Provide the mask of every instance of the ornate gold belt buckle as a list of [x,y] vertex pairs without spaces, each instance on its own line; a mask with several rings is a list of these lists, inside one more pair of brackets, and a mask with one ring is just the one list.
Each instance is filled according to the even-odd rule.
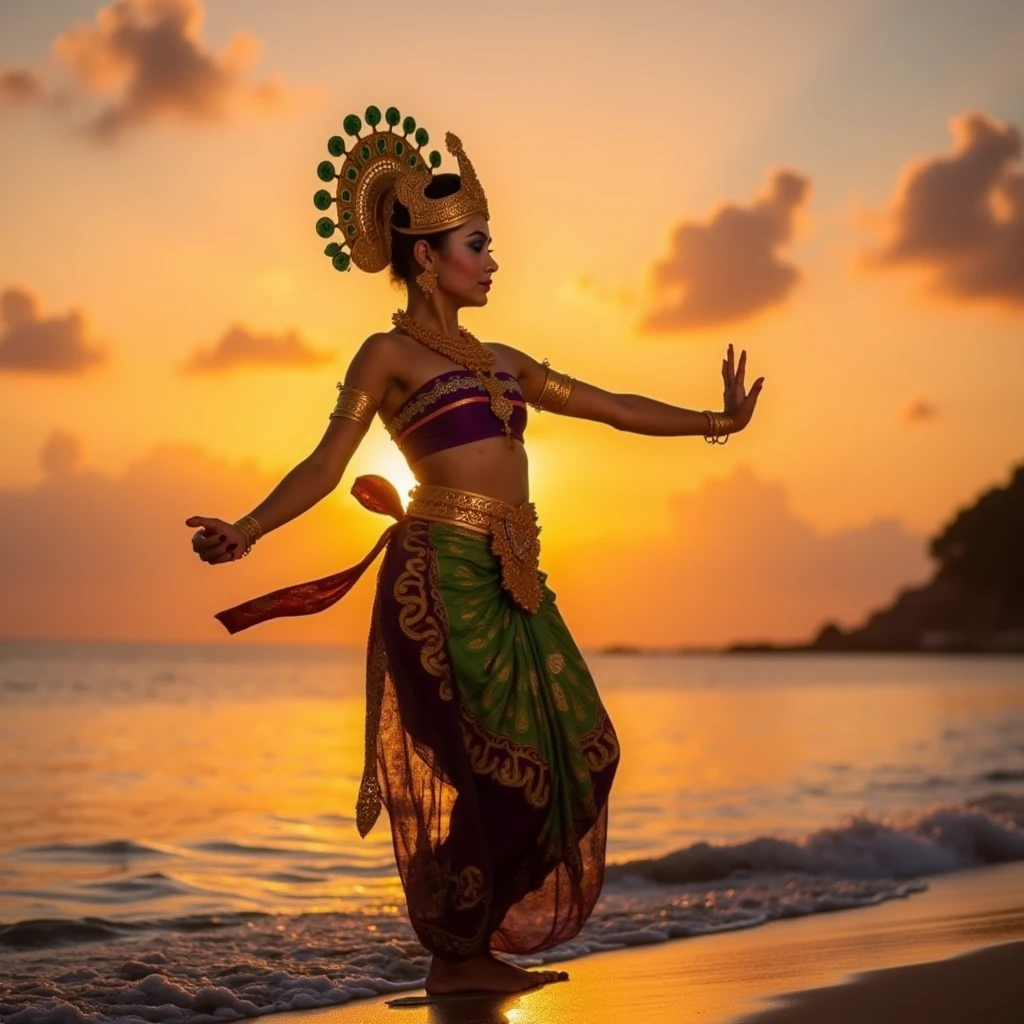
[[492,551],[500,558],[502,571],[502,585],[519,605],[529,612],[536,612],[543,598],[539,577],[539,528],[536,522],[536,513],[532,503],[519,507],[500,517],[500,522],[492,532]]

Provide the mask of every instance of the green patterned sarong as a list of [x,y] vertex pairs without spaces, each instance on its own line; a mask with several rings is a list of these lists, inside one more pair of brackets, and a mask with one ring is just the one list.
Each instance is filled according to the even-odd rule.
[[534,614],[522,609],[502,587],[500,561],[491,551],[488,536],[451,524],[407,517],[392,538],[379,574],[370,647],[370,693],[380,712],[368,718],[379,793],[390,815],[397,861],[414,927],[425,947],[454,960],[489,948],[518,953],[542,950],[574,936],[592,910],[603,881],[608,796],[619,758],[618,741],[589,671],[558,610],[544,573],[540,574],[544,599]]

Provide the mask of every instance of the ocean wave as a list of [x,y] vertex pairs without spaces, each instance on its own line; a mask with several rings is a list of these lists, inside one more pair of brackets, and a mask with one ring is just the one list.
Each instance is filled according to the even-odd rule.
[[982,774],[979,778],[980,781],[989,782],[1011,782],[1024,781],[1024,769],[996,769]]
[[55,859],[80,860],[134,857],[170,857],[177,856],[174,852],[152,844],[144,844],[129,840],[111,840],[97,843],[57,843],[21,848],[12,852],[16,855],[46,856]]
[[634,878],[665,884],[722,880],[741,873],[771,873],[794,872],[864,879],[907,878],[996,863],[1024,859],[1024,799],[993,794],[961,805],[944,805],[901,818],[883,819],[866,816],[851,817],[838,827],[823,829],[796,840],[764,837],[742,843],[715,845],[702,842],[659,858],[639,859],[607,866],[606,880],[613,882]]
[[[212,1024],[280,1011],[339,1005],[358,998],[421,987],[429,962],[399,907],[381,905],[361,913],[249,914],[206,915],[129,925],[95,919],[72,922],[23,922],[0,929],[0,942],[16,952],[17,964],[0,962],[0,1014],[8,1024],[73,1024],[129,1018],[185,1024]],[[591,917],[577,938],[536,956],[510,958],[524,967],[598,952],[756,926],[774,920],[873,904],[925,890],[927,875],[1024,858],[1024,798],[993,794],[970,803],[941,805],[899,819],[858,817],[796,839],[771,837],[715,846],[701,842],[667,856],[608,865],[604,891]]]
[[272,918],[276,916],[259,910],[214,914],[193,914],[139,921],[116,921],[96,916],[73,919],[49,918],[30,919],[7,925],[0,924],[0,946],[12,950],[45,949],[125,938],[147,933],[190,933],[248,926],[252,922]]

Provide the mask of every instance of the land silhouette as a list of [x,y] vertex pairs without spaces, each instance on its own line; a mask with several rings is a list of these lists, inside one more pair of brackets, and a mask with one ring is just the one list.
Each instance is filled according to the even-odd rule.
[[[901,589],[887,606],[870,612],[861,624],[845,630],[835,621],[825,621],[814,638],[804,643],[783,644],[768,642],[730,644],[723,648],[687,648],[657,653],[697,653],[702,651],[749,652],[897,652],[1024,653],[1024,462],[1014,468],[1009,484],[987,489],[971,506],[961,509],[927,544],[937,567],[931,579],[923,584]],[[604,648],[605,653],[649,653],[638,647],[618,646]]]
[[845,631],[835,622],[826,622],[812,641],[801,645],[732,645],[729,650],[773,649],[780,650],[909,652],[916,651],[1024,653],[1024,463],[1019,464],[1007,485],[986,490],[974,504],[961,510],[929,542],[929,553],[938,564],[933,578],[923,585],[900,590],[890,605],[870,613],[861,625]]

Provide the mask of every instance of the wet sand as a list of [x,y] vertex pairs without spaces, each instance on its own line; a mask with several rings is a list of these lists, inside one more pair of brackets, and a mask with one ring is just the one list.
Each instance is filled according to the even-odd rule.
[[870,907],[773,922],[760,927],[599,954],[564,963],[572,979],[521,995],[492,999],[465,999],[419,1008],[389,1008],[384,1000],[423,992],[415,990],[329,1008],[278,1015],[319,1024],[375,1024],[382,1021],[436,1024],[567,1024],[640,1021],[646,1024],[753,1022],[757,1024],[894,1024],[1021,1021],[1024,996],[1024,862],[933,877],[928,891]]

